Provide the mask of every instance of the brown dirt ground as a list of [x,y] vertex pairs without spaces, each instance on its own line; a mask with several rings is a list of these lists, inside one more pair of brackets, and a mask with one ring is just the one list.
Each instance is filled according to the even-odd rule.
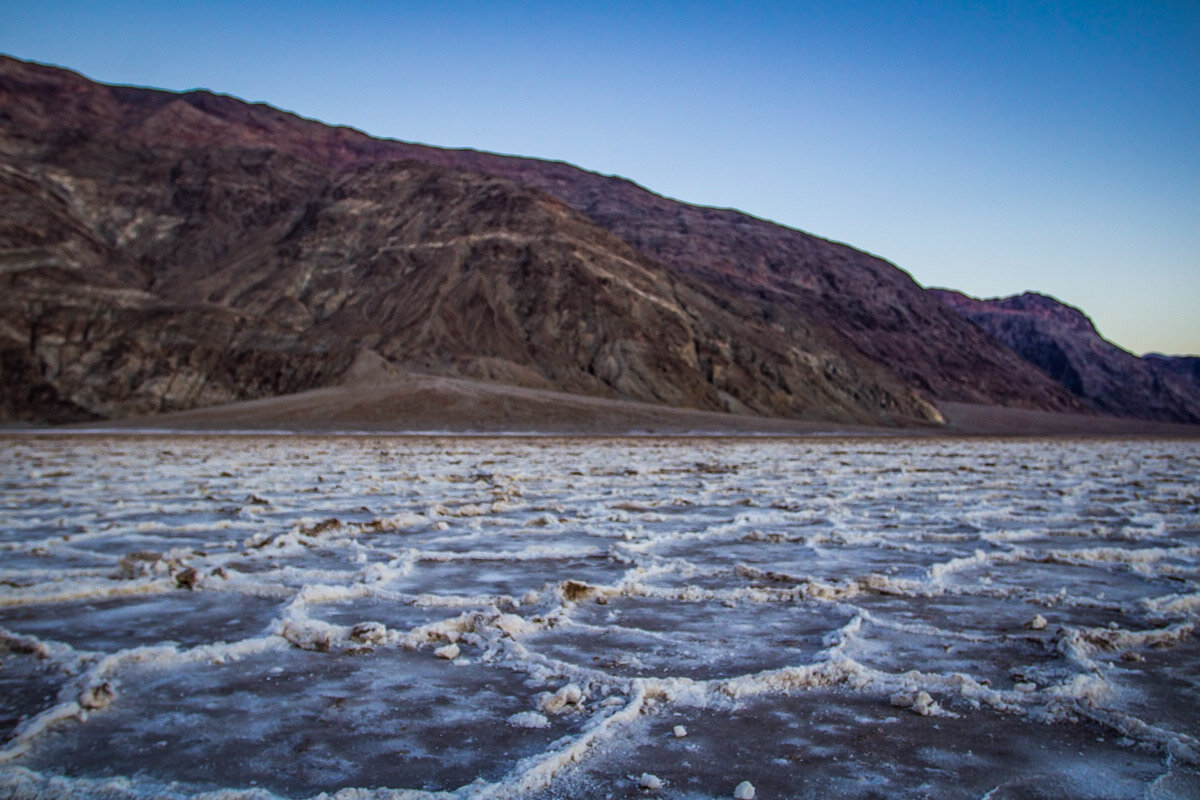
[[227,430],[280,430],[302,432],[369,431],[375,432],[532,433],[615,435],[630,433],[674,434],[797,435],[830,433],[924,435],[1141,436],[1200,437],[1200,426],[1194,426],[945,402],[941,407],[948,421],[942,428],[915,424],[873,428],[819,420],[792,420],[688,410],[637,402],[612,400],[471,380],[411,374],[367,378],[341,386],[318,389],[285,396],[165,414],[76,426],[90,428],[222,431]]

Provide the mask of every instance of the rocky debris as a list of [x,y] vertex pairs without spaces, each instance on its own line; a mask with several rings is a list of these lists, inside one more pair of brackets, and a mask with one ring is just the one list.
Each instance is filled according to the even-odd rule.
[[562,598],[567,602],[576,603],[591,598],[597,594],[597,588],[581,581],[573,580],[567,580],[562,583],[559,588]]
[[202,577],[198,571],[193,567],[188,566],[175,574],[176,585],[180,588],[185,588],[189,590],[194,590],[197,585],[202,581]]
[[353,641],[366,644],[377,644],[382,642],[386,639],[387,633],[386,627],[381,623],[373,621],[366,621],[354,625],[351,631],[350,637]]
[[116,692],[110,682],[105,681],[99,684],[90,687],[81,693],[78,701],[81,708],[88,710],[102,710],[110,706],[116,696]]

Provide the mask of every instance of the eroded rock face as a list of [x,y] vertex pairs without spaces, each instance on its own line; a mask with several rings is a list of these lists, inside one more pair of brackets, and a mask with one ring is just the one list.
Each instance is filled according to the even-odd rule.
[[948,290],[929,290],[939,299],[1019,354],[1097,410],[1121,417],[1191,423],[1200,423],[1200,358],[1155,356],[1138,357],[1103,339],[1086,313],[1042,294],[1028,293],[1012,297],[979,300]]
[[862,422],[938,421],[937,400],[952,399],[1054,409],[1080,408],[1072,395],[931,297],[895,266],[849,248],[730,211],[694,207],[661,198],[631,183],[556,163],[384,141],[206,92],[176,93],[96,84],[67,71],[0,58],[0,355],[7,377],[0,408],[5,418],[60,421],[179,409],[297,391],[338,381],[364,351],[405,369],[705,409]]

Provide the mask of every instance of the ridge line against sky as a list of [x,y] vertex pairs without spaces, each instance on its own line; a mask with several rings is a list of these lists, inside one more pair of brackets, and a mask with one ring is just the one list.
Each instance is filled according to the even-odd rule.
[[879,254],[929,286],[947,286],[981,298],[1038,290],[1085,310],[1108,339],[1136,352],[1200,353],[1200,88],[1200,3],[935,3],[835,2],[738,4],[590,3],[264,2],[245,7],[223,3],[126,0],[110,3],[0,0],[0,50],[19,58],[62,65],[98,81],[182,90],[205,88],[388,138],[566,161],[586,169],[628,178],[658,193],[690,203],[733,208]]

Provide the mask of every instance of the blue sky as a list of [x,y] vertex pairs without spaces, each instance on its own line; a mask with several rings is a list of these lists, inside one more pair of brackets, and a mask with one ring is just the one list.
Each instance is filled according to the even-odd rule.
[[177,89],[208,88],[387,137],[565,160],[596,171],[626,176],[655,191],[690,202],[733,207],[859,247],[889,259],[926,285],[947,286],[985,297],[1038,289],[1086,310],[1105,336],[1136,352],[1200,353],[1200,30],[1200,3],[1089,3],[823,2],[759,3],[327,2],[73,2],[0,0],[0,52],[69,67],[98,80]]

